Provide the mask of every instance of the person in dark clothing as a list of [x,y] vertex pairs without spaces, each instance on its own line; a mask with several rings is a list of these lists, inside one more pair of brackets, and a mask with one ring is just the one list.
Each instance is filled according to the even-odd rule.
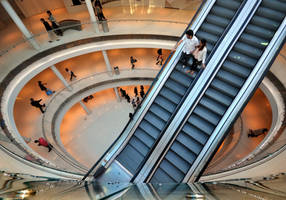
[[45,85],[47,85],[47,83],[43,83],[40,81],[38,81],[38,86],[40,87],[41,91],[43,91],[49,96],[53,94],[54,93],[56,92],[54,91],[53,91],[47,88]]
[[38,146],[43,146],[48,148],[48,152],[50,152],[52,150],[53,146],[47,142],[44,138],[40,137],[39,139],[34,141],[34,143],[38,143]]
[[46,93],[47,89],[47,88],[44,86],[48,84],[46,83],[42,83],[42,81],[38,81],[38,86],[40,87],[41,91],[45,91]]
[[133,114],[131,113],[129,113],[129,119],[132,120],[133,118]]
[[145,94],[144,90],[144,86],[142,84],[140,87],[140,94],[141,98],[143,98]]
[[138,62],[137,61],[135,58],[134,59],[132,55],[130,58],[130,62],[132,66],[131,67],[132,71],[134,69],[135,65],[134,63]]
[[132,98],[132,99],[131,103],[134,110],[136,109],[136,102],[135,98]]
[[126,91],[121,88],[120,89],[121,95],[122,97],[126,97],[127,94]]
[[99,5],[97,5],[94,7],[95,13],[95,14],[100,22],[104,20],[106,20],[106,19],[103,13],[102,8],[101,9]]
[[162,49],[158,49],[157,53],[158,55],[156,59],[157,63],[156,61],[156,65],[160,64],[162,67],[163,60]]
[[249,129],[248,137],[257,137],[268,132],[268,129],[266,128],[261,128],[263,129],[259,129],[255,130]]
[[135,96],[138,96],[138,90],[136,86],[134,88],[134,92]]
[[130,97],[127,93],[125,97],[127,101],[129,104],[130,102]]
[[86,103],[90,100],[94,98],[94,96],[92,95],[90,95],[86,97],[82,100]]
[[65,71],[69,73],[70,75],[70,81],[74,80],[72,79],[78,77],[74,74],[75,73],[67,68],[65,68]]
[[125,97],[124,91],[121,87],[119,90],[121,94],[121,97]]
[[101,10],[102,8],[102,6],[100,0],[95,0],[94,2],[94,6],[99,6]]
[[40,103],[42,99],[36,100],[35,100],[32,98],[30,98],[30,101],[32,102],[30,102],[32,106],[33,106],[40,109],[40,110],[43,114],[45,111],[44,112],[43,107],[45,107],[45,104],[41,105],[43,104],[40,104]]
[[82,5],[81,4],[80,0],[72,0],[72,2],[74,6],[78,5]]
[[59,25],[58,23],[52,14],[50,10],[49,10],[45,13],[47,13],[49,17],[48,18],[49,21],[51,22],[52,26],[53,29],[55,34],[59,36],[63,36],[63,33],[61,29],[59,29]]
[[49,42],[53,42],[55,40],[59,41],[59,40],[53,31],[52,31],[53,29],[49,23],[42,18],[40,20],[43,24],[44,25],[46,30],[48,34],[49,40]]

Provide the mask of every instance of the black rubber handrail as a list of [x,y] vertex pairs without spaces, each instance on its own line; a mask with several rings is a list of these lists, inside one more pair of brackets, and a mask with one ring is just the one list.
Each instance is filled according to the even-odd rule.
[[[129,120],[120,134],[117,138],[110,146],[100,158],[88,171],[84,176],[81,181],[82,183],[90,174],[102,161],[102,160],[111,149],[117,142],[121,137],[131,121],[133,120],[131,119],[129,119]],[[135,115],[135,113],[137,113],[141,106],[141,105],[146,98],[146,97],[150,92],[154,85],[158,80],[158,79],[162,72],[165,68],[168,62],[173,54],[173,52],[171,52],[165,62],[161,69],[158,73],[154,79],[154,80],[147,91],[141,102],[137,107],[135,110],[133,115]],[[200,6],[196,12],[194,16],[181,36],[179,40],[180,41],[184,35],[196,18],[200,11],[203,6],[207,0],[203,0]],[[99,170],[100,171],[104,169]]]

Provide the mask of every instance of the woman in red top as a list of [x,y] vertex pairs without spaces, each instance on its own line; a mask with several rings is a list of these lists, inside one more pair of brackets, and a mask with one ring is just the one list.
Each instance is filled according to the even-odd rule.
[[38,146],[43,146],[48,148],[49,150],[48,151],[49,153],[52,149],[52,145],[47,142],[44,138],[40,137],[39,139],[34,141],[36,143],[38,143]]

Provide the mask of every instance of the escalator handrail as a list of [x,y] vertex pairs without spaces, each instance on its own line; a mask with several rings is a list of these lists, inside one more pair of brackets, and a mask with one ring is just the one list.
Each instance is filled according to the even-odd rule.
[[[129,119],[129,120],[118,137],[117,138],[109,147],[105,152],[98,160],[88,171],[83,177],[81,181],[82,182],[86,179],[97,166],[101,163],[104,158],[116,143],[119,141],[132,119]],[[142,100],[135,110],[133,116],[136,114],[141,107],[142,103],[145,101],[146,97],[150,92],[153,87],[158,80],[166,66],[173,54],[173,52],[171,52],[169,56],[167,58],[162,67],[155,78]],[[186,32],[194,22],[194,21],[200,12],[203,6],[208,0],[203,0],[201,4],[195,14],[191,21],[183,33],[180,37],[178,41],[180,41]]]

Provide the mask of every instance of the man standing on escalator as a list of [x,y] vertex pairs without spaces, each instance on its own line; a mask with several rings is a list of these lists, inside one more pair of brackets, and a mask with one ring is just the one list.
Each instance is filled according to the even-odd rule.
[[183,37],[175,46],[172,51],[175,51],[178,46],[183,42],[184,42],[184,46],[182,52],[182,54],[180,60],[183,64],[183,68],[186,68],[184,67],[188,66],[188,62],[190,58],[193,58],[192,52],[193,53],[196,47],[197,46],[199,45],[199,41],[195,35],[194,37],[194,34],[192,30],[187,30],[185,35]]

